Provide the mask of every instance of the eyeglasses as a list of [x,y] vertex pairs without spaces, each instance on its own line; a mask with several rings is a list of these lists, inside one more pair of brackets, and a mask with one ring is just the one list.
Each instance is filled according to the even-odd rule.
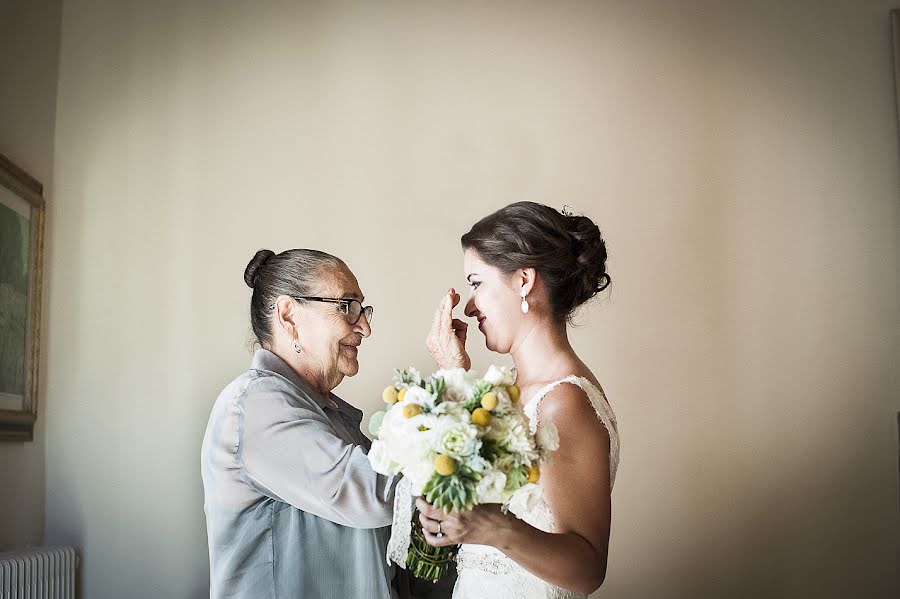
[[371,325],[374,311],[373,306],[362,306],[361,302],[355,299],[339,298],[331,298],[300,296],[290,296],[297,300],[303,300],[339,304],[341,307],[341,311],[346,317],[348,324],[353,325],[357,324],[364,313],[368,324]]

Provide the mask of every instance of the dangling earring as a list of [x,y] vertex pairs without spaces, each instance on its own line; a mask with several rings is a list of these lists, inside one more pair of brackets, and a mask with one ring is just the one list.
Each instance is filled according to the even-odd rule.
[[526,298],[526,293],[523,289],[521,296],[522,297],[521,310],[523,314],[527,314],[529,311],[529,304]]
[[293,347],[296,353],[301,353],[301,350],[297,341],[295,340],[293,344]]

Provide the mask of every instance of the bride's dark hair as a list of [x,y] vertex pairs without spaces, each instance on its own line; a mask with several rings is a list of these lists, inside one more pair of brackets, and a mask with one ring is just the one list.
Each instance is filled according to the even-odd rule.
[[508,274],[520,268],[534,268],[540,275],[549,292],[551,306],[554,316],[561,320],[570,318],[575,310],[609,285],[612,281],[606,270],[607,250],[599,228],[590,218],[580,215],[569,215],[535,202],[518,202],[509,205],[481,219],[461,239],[463,249],[473,249],[484,262]]

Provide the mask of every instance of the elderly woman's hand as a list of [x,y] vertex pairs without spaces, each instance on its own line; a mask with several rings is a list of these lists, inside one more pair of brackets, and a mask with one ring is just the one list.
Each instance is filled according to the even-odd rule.
[[502,513],[498,504],[482,504],[466,511],[453,511],[448,514],[442,509],[436,508],[420,497],[415,501],[420,513],[419,519],[422,525],[425,538],[429,544],[436,547],[456,545],[464,543],[499,546],[518,521],[513,515]]
[[426,348],[439,368],[463,368],[467,370],[471,368],[471,361],[466,351],[465,346],[468,324],[452,317],[452,311],[460,301],[460,297],[454,289],[450,289],[441,302],[435,314],[431,330],[426,340]]

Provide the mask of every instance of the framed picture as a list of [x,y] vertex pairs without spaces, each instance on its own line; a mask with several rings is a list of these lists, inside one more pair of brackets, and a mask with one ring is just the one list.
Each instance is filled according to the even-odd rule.
[[0,441],[29,441],[33,439],[33,430],[37,412],[37,395],[40,337],[40,317],[45,207],[41,184],[0,154]]

